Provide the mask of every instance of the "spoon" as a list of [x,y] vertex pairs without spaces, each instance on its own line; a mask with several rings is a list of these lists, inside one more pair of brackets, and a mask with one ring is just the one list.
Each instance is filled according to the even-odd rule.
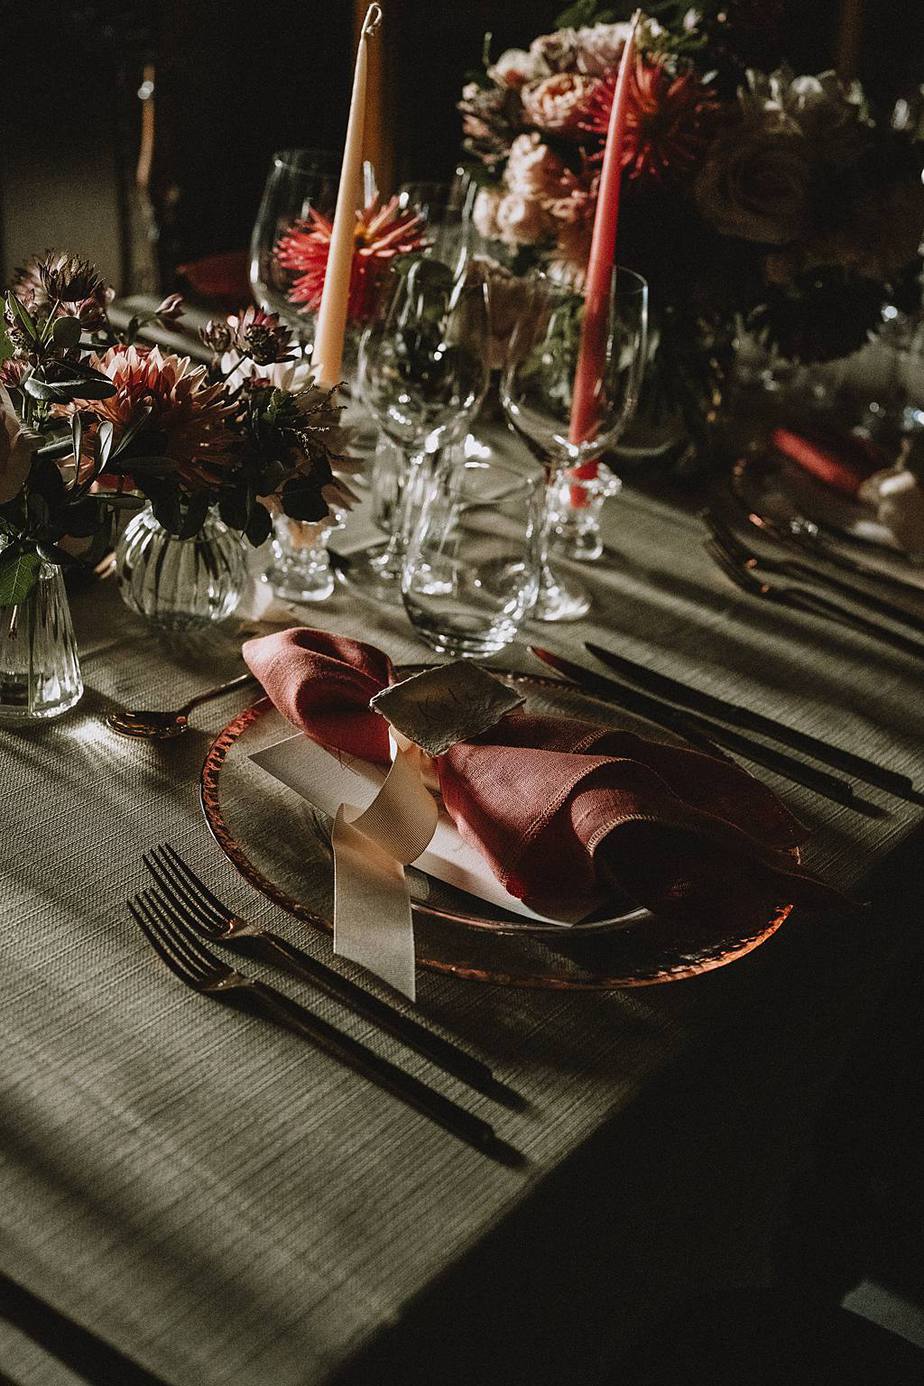
[[123,736],[160,740],[176,738],[188,730],[188,715],[198,706],[256,681],[251,673],[246,673],[195,696],[177,710],[171,711],[141,710],[122,710],[111,714],[106,718],[107,726]]

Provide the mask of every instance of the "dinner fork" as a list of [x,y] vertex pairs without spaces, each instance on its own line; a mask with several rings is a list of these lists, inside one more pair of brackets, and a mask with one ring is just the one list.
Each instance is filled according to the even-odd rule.
[[170,907],[157,889],[142,892],[128,902],[128,910],[161,960],[182,983],[193,990],[267,1019],[304,1039],[357,1074],[368,1079],[481,1152],[508,1164],[521,1163],[522,1157],[496,1135],[492,1126],[404,1071],[271,986],[248,977],[227,965],[206,947],[188,925]]
[[481,1091],[498,1098],[507,1092],[494,1078],[488,1066],[414,1020],[271,931],[233,915],[168,843],[143,854],[142,860],[171,908],[204,939],[220,942],[252,958],[275,965],[324,992],[389,1033],[448,1072]]
[[847,580],[824,573],[799,558],[758,555],[712,510],[706,509],[702,516],[709,528],[713,539],[721,546],[729,557],[741,566],[753,569],[758,567],[767,573],[800,582],[816,583],[895,622],[918,632],[922,630],[921,623],[910,612],[880,596],[876,596]]
[[703,542],[706,551],[721,570],[742,590],[750,594],[795,610],[824,617],[915,657],[924,659],[924,644],[882,627],[816,592],[787,584],[771,584],[763,580],[753,568],[740,563],[737,558],[725,550],[720,540],[714,538]]

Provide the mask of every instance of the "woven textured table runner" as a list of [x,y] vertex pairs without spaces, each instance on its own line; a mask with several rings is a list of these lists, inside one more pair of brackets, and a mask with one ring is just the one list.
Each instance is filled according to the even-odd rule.
[[[526,1172],[499,1168],[292,1037],[199,1000],[169,978],[127,917],[123,901],[146,883],[141,851],[169,839],[226,899],[327,959],[330,943],[272,909],[239,879],[208,836],[197,803],[197,775],[207,744],[248,695],[204,707],[180,742],[146,746],[112,736],[101,720],[114,705],[170,706],[236,671],[236,645],[228,635],[162,640],[125,610],[111,581],[73,601],[88,693],[73,714],[41,730],[0,731],[2,872],[0,966],[4,1045],[0,1077],[0,1268],[174,1386],[281,1386],[363,1378],[362,1355],[378,1339],[413,1358],[414,1312],[441,1278],[460,1297],[444,1305],[443,1361],[430,1380],[457,1380],[467,1315],[487,1312],[495,1267],[518,1256],[553,1208],[570,1208],[576,1258],[608,1249],[607,1332],[618,1340],[644,1302],[703,1283],[718,1263],[740,1275],[775,1213],[786,1150],[794,1151],[850,1018],[863,1008],[896,940],[857,921],[792,921],[756,955],[725,971],[677,986],[611,994],[510,991],[425,973],[420,979],[421,1014],[468,1044],[527,1100],[523,1112],[505,1112],[447,1080],[443,1089],[489,1118],[529,1158]],[[607,561],[581,571],[595,598],[588,620],[530,634],[584,663],[587,637],[924,780],[920,669],[907,659],[819,621],[759,606],[731,587],[702,554],[700,522],[665,501],[627,492],[609,506]],[[764,774],[814,832],[806,862],[848,891],[921,823],[922,811],[871,789],[867,814],[838,807]],[[548,1306],[567,1303],[565,1234],[522,1270],[530,1285],[496,1316],[526,1314],[535,1380],[577,1381],[581,1356]],[[381,644],[395,661],[427,659],[401,613],[340,591],[305,620]],[[695,1102],[662,1114],[672,1139],[648,1145],[657,1125],[632,1123],[671,1071],[723,1094],[729,1073],[739,1074],[724,1116],[702,1127]],[[581,1206],[580,1172],[597,1142],[622,1152],[609,1180],[613,1204]],[[321,1014],[426,1078],[424,1063],[323,998],[305,995]],[[520,644],[497,663],[540,672]],[[778,1116],[769,1127],[765,1099],[779,1090]],[[579,1337],[574,1304],[562,1316]],[[703,1204],[689,1227],[690,1200]]]

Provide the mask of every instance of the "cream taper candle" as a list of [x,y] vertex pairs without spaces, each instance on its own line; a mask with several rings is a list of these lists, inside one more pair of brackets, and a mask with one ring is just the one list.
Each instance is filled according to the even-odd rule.
[[312,362],[315,379],[323,388],[331,388],[340,381],[355,239],[357,213],[360,207],[367,78],[367,42],[382,21],[382,9],[374,2],[368,8],[359,38],[344,153],[323,289],[317,317]]

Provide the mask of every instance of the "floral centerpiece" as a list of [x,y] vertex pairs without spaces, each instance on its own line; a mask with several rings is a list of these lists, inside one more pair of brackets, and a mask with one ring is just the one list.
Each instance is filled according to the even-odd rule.
[[162,528],[181,539],[195,535],[214,506],[224,522],[258,546],[270,535],[273,512],[301,520],[322,521],[333,505],[348,505],[352,494],[332,469],[350,470],[332,392],[314,388],[289,332],[275,316],[254,308],[207,326],[202,334],[214,357],[210,367],[136,341],[146,323],[175,321],[183,307],[173,294],[146,318],[133,318],[124,334],[114,331],[107,309],[113,295],[92,265],[73,255],[51,252],[20,269],[4,300],[5,331],[0,356],[0,607],[25,602],[44,565],[68,565],[103,529],[112,506],[149,504]]
[[[619,234],[619,259],[649,279],[657,340],[647,406],[680,407],[693,439],[707,444],[742,324],[784,357],[803,361],[832,359],[857,349],[881,325],[883,307],[914,292],[924,220],[923,147],[912,122],[895,113],[874,111],[856,82],[844,86],[832,72],[798,77],[784,64],[779,39],[780,4],[765,0],[705,0],[692,7],[677,0],[659,0],[643,20],[630,83]],[[476,224],[515,272],[539,264],[555,277],[580,285],[586,265],[616,71],[628,31],[615,10],[582,0],[560,17],[557,31],[534,39],[528,49],[506,51],[470,80],[461,97],[466,151],[482,184],[475,205]]]

